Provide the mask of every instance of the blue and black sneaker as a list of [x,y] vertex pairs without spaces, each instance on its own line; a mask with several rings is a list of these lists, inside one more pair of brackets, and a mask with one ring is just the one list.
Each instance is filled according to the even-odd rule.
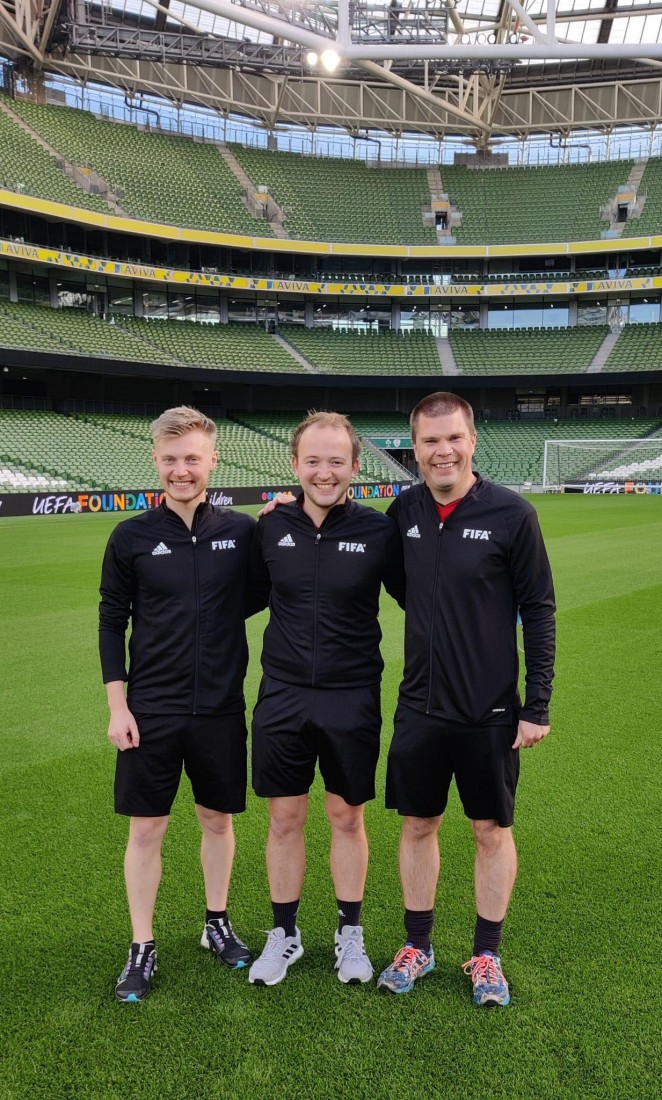
[[151,981],[153,974],[158,970],[156,948],[153,940],[146,943],[132,943],[130,949],[127,963],[119,978],[115,988],[116,999],[125,1003],[137,1003],[143,1001],[151,991]]
[[396,994],[406,993],[412,990],[417,979],[432,971],[435,967],[435,958],[432,946],[428,952],[411,944],[407,943],[397,954],[392,964],[381,973],[377,982],[377,988],[386,991]]
[[215,918],[207,922],[203,930],[201,941],[201,946],[212,951],[215,956],[226,966],[231,969],[238,969],[247,967],[252,961],[252,955],[250,951],[235,933],[230,922]]
[[508,985],[502,971],[500,958],[491,952],[487,951],[470,959],[463,966],[464,973],[471,977],[473,985],[473,1000],[476,1005],[489,1007],[494,1006],[507,1006],[510,1001],[510,994]]

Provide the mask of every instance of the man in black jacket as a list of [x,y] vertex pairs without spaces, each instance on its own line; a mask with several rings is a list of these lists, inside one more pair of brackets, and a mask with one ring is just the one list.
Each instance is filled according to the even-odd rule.
[[[149,994],[157,962],[153,931],[153,915],[161,872],[161,848],[183,766],[190,778],[202,834],[201,859],[208,905],[201,943],[232,969],[248,966],[252,956],[233,930],[227,914],[227,898],[234,853],[232,814],[245,810],[246,734],[243,683],[248,658],[244,622],[247,606],[249,557],[256,523],[251,518],[205,502],[209,475],[217,463],[215,423],[193,408],[180,407],[167,410],[152,424],[155,463],[164,493],[160,507],[120,523],[109,538],[102,569],[100,615],[100,655],[110,711],[108,737],[116,749],[115,810],[131,817],[124,869],[133,936],[127,963],[115,987],[118,1001],[139,1002]],[[129,673],[125,661],[125,633],[131,621]]]
[[297,500],[264,516],[258,524],[256,547],[271,583],[270,614],[262,652],[263,677],[253,722],[253,784],[257,794],[270,800],[270,826],[267,847],[267,864],[274,921],[264,951],[248,972],[251,983],[270,986],[279,983],[303,952],[296,918],[305,870],[304,826],[307,814],[308,796],[318,759],[326,790],[326,812],[332,829],[331,866],[339,915],[335,941],[337,977],[344,983],[368,982],[374,973],[364,947],[361,913],[369,850],[363,820],[363,804],[374,797],[381,724],[380,703],[381,654],[378,616],[381,585],[402,601],[404,595],[401,544],[395,523],[374,509],[363,507],[348,499],[349,484],[359,467],[359,441],[348,419],[334,413],[313,413],[296,429],[292,442],[292,464],[303,490]]
[[[547,735],[554,656],[554,595],[550,567],[534,508],[519,495],[485,480],[471,468],[476,438],[471,406],[456,395],[438,392],[422,400],[411,413],[413,447],[424,482],[401,495],[388,510],[399,526],[404,549],[407,590],[405,628],[405,666],[387,772],[387,807],[397,809],[403,818],[399,860],[405,907],[406,944],[378,980],[378,987],[396,993],[409,992],[417,979],[435,968],[430,937],[439,868],[438,832],[451,780],[454,776],[466,815],[471,819],[476,844],[475,883],[477,912],[473,952],[464,969],[472,978],[475,1004],[508,1004],[510,997],[499,959],[502,928],[516,875],[517,863],[512,827],[520,748],[533,746]],[[518,693],[518,655],[516,629],[518,610],[522,617],[527,696],[522,705]]]

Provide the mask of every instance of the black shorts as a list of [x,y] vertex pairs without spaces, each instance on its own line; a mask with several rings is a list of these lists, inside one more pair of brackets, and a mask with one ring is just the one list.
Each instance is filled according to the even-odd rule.
[[375,797],[375,777],[380,745],[381,719],[379,685],[332,689],[313,688],[287,684],[264,675],[253,717],[252,739],[253,788],[259,797],[286,797],[307,794],[313,782],[317,760],[327,791],[343,798],[348,804],[358,806]]
[[239,813],[245,809],[247,774],[246,752],[247,732],[244,712],[213,715],[146,715],[136,716],[140,737],[139,747],[118,752],[115,779],[115,812],[131,816],[165,816],[169,814],[177,792],[183,767],[190,780],[195,802],[205,808],[227,813]]
[[437,817],[445,811],[451,781],[454,775],[465,814],[472,820],[496,820],[501,827],[509,827],[513,823],[515,794],[519,772],[519,750],[513,750],[512,745],[516,737],[516,727],[505,725],[472,727],[445,723],[439,719],[399,704],[396,712],[394,734],[388,757],[386,789],[386,806],[406,816]]

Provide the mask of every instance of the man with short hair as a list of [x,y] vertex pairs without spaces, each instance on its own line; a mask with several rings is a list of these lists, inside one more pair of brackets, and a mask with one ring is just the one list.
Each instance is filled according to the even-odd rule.
[[262,653],[263,677],[253,721],[253,785],[258,796],[269,798],[270,824],[266,855],[274,921],[264,950],[249,971],[249,982],[272,987],[304,952],[296,920],[305,870],[304,825],[307,817],[308,795],[318,760],[326,791],[326,813],[331,826],[331,867],[339,917],[335,939],[336,967],[341,983],[369,982],[374,971],[365,950],[361,914],[368,861],[368,845],[364,825],[364,803],[375,796],[375,775],[381,741],[380,684],[383,663],[380,652],[379,599],[381,585],[402,602],[404,596],[400,541],[395,523],[379,512],[348,499],[349,484],[359,468],[360,442],[346,417],[333,413],[314,413],[300,424],[292,437],[292,467],[303,489],[295,502],[277,508],[258,522],[256,545],[271,583],[270,612]]
[[[191,782],[202,835],[201,858],[208,907],[201,943],[232,970],[248,966],[251,952],[234,932],[227,913],[227,898],[234,854],[232,815],[245,809],[247,735],[243,689],[248,654],[244,624],[250,550],[256,523],[249,517],[206,503],[208,479],[217,462],[215,423],[199,411],[183,406],[167,410],[153,424],[154,460],[164,493],[159,507],[121,522],[111,534],[103,561],[100,612],[100,655],[110,711],[108,738],[118,750],[115,780],[115,810],[131,818],[124,867],[133,936],[127,963],[115,988],[118,1001],[140,1002],[149,994],[157,960],[152,918],[161,874],[161,849],[183,766]],[[125,633],[131,621],[129,674],[125,665]]]
[[[553,584],[548,560],[534,507],[517,494],[484,479],[471,468],[477,438],[470,404],[452,393],[439,392],[422,399],[410,415],[414,453],[424,482],[398,497],[387,513],[397,521],[404,548],[406,577],[405,664],[387,770],[387,806],[402,814],[400,868],[405,908],[406,943],[377,981],[380,988],[397,994],[411,991],[416,980],[435,968],[431,936],[440,862],[438,832],[453,775],[476,842],[475,885],[477,912],[472,956],[463,968],[472,978],[474,1003],[507,1005],[511,996],[499,961],[502,929],[516,875],[517,861],[512,828],[520,749],[533,746],[548,734],[555,637]],[[526,697],[522,705],[518,693],[518,652],[516,630],[518,610],[521,614],[526,672]]]

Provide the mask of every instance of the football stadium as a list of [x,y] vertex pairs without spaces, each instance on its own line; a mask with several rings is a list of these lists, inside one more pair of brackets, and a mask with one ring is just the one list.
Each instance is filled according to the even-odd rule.
[[[659,671],[662,652],[662,4],[655,0],[328,0],[0,0],[0,573],[3,593],[2,966],[5,1005],[0,1074],[1,1099],[370,1100],[628,1099],[659,1095],[658,949],[659,905]],[[160,504],[149,425],[171,405],[193,405],[217,425],[219,461],[210,478],[210,501],[253,515],[280,490],[296,488],[290,457],[291,432],[311,409],[349,415],[363,448],[349,497],[382,511],[419,481],[408,414],[423,396],[448,389],[472,404],[477,428],[476,467],[484,477],[527,497],[537,511],[554,573],[559,641],[549,739],[523,758],[515,827],[521,868],[503,939],[513,1004],[490,1013],[475,1009],[464,973],[474,913],[473,837],[454,792],[440,833],[443,870],[436,906],[436,969],[405,998],[338,982],[333,971],[333,897],[323,785],[316,778],[306,830],[307,872],[300,916],[306,955],[277,989],[257,989],[198,946],[204,903],[197,822],[183,781],[165,843],[157,914],[160,969],[146,1004],[121,1005],[113,997],[129,927],[121,862],[127,826],[112,810],[113,756],[97,648],[99,577],[104,548],[117,523]],[[365,807],[370,857],[364,912],[366,944],[379,971],[402,938],[398,814],[383,809],[386,762],[403,663],[403,613],[385,592],[381,601],[383,730],[376,799]],[[232,916],[255,952],[270,920],[265,858],[268,807],[249,790],[247,813],[237,816]],[[247,713],[257,698],[266,611],[248,620]]]

